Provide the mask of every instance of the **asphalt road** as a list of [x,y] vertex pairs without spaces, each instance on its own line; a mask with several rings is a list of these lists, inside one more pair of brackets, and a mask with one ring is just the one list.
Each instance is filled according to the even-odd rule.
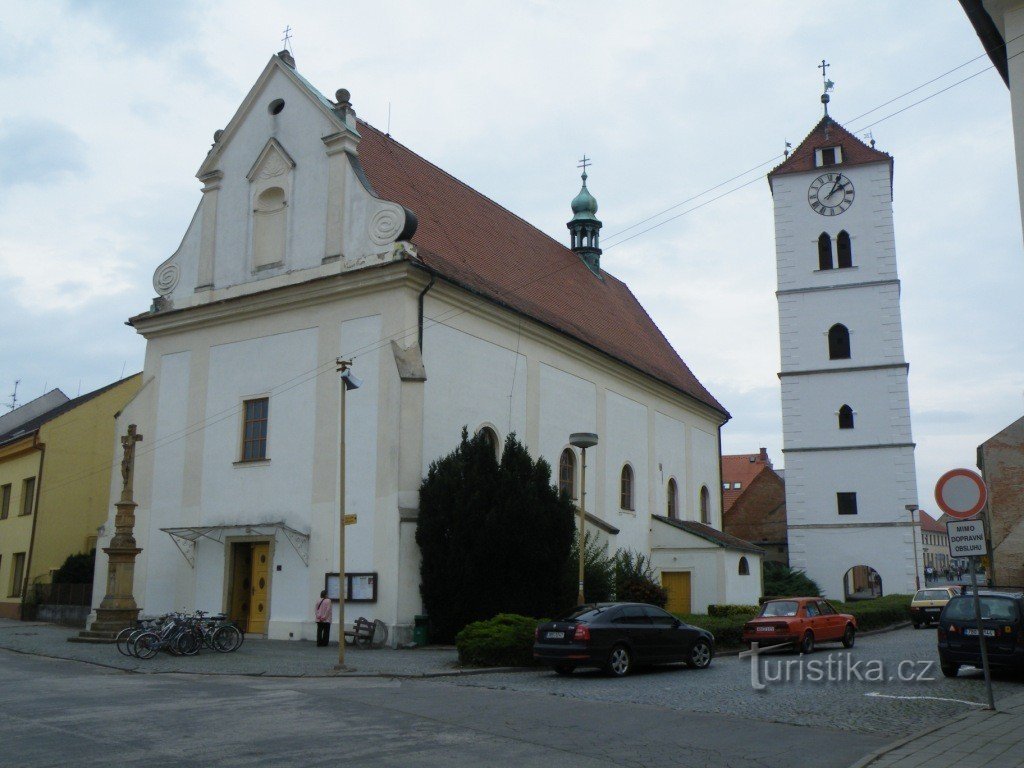
[[521,767],[692,766],[702,768],[773,766],[845,766],[886,741],[877,735],[773,723],[722,714],[684,712],[671,708],[622,702],[575,700],[544,694],[455,685],[439,681],[390,681],[379,679],[317,679],[133,674],[102,669],[74,662],[0,652],[0,765],[5,766],[259,766],[490,766],[503,765]]

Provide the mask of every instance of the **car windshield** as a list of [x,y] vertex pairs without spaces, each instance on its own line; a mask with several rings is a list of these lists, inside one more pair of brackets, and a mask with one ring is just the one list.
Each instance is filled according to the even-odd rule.
[[[999,621],[1014,621],[1018,618],[1015,601],[1009,598],[984,595],[980,597],[982,618]],[[976,619],[972,597],[963,596],[952,599],[947,605],[944,618],[948,620],[961,621],[968,621]]]
[[763,606],[759,616],[774,617],[791,617],[796,616],[799,607],[797,601],[773,601],[767,603]]
[[559,620],[562,621],[571,621],[586,622],[590,621],[597,616],[607,611],[610,606],[591,606],[581,606]]
[[914,600],[937,600],[948,599],[949,595],[946,590],[932,589],[927,590],[922,590],[916,593]]

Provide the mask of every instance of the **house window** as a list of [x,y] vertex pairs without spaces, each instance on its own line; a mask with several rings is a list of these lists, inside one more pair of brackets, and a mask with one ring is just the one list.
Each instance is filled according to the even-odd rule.
[[733,490],[738,490],[742,488],[742,483],[738,482],[734,482],[732,486]]
[[31,515],[34,507],[35,497],[36,477],[31,477],[23,480],[22,490],[23,494],[20,514],[23,516]]
[[12,572],[8,596],[11,597],[21,597],[23,590],[23,586],[25,562],[25,552],[13,554]]
[[852,409],[849,405],[845,404],[839,409],[838,416],[838,425],[840,429],[854,429],[854,413]]
[[478,435],[480,435],[487,444],[494,455],[496,459],[500,460],[499,440],[495,430],[485,425],[478,430]]
[[746,557],[741,557],[739,561],[738,570],[738,575],[750,575],[749,565],[748,561]]
[[[710,507],[710,495],[706,486],[702,486],[700,493],[700,504],[701,522],[709,526],[711,522]],[[738,488],[740,484],[735,482],[734,486]]]
[[816,163],[818,167],[824,167],[836,165],[842,163],[842,149],[838,146],[823,148],[816,150]]
[[633,493],[633,482],[634,478],[633,471],[630,465],[627,464],[623,466],[621,473],[620,494],[620,507],[625,510],[634,510]]
[[857,494],[854,492],[837,492],[837,501],[838,515],[854,515],[858,513],[857,506]]
[[678,519],[678,494],[676,481],[673,478],[668,481],[667,488],[666,508],[667,516],[671,519]]
[[576,460],[575,453],[569,448],[565,448],[562,453],[559,460],[559,492],[571,498],[576,498],[575,486]]
[[828,330],[828,337],[829,359],[849,359],[851,356],[851,347],[849,333],[848,329],[843,324],[835,324]]
[[244,401],[244,417],[242,461],[255,461],[267,459],[267,438],[269,399],[265,397]]
[[725,490],[729,490],[731,486],[729,482],[723,482],[722,486],[724,491]]
[[823,231],[818,238],[818,246],[819,270],[831,270],[833,267],[833,261],[832,242],[831,237]]
[[12,488],[11,484],[5,484],[0,489],[0,520],[8,518],[10,509],[11,492]]
[[844,230],[839,233],[837,237],[837,260],[839,268],[848,268],[852,267],[852,251],[850,235]]

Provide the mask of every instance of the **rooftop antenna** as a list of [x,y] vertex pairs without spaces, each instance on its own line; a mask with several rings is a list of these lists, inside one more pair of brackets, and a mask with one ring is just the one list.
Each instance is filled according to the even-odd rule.
[[127,362],[126,359],[123,363],[121,373],[119,377],[119,380],[123,380],[124,376],[125,369],[126,369]]
[[10,401],[6,405],[9,410],[14,410],[17,406],[17,390],[20,383],[20,379],[14,381],[14,389],[10,396]]
[[875,140],[871,131],[869,131],[863,135],[865,139],[869,140],[871,148],[875,148]]
[[294,54],[291,43],[292,36],[291,32],[292,32],[290,25],[287,25],[283,33],[283,39],[282,37],[283,46],[283,50],[286,50],[293,54]]
[[391,110],[391,103],[389,100],[388,105],[387,123],[386,136],[390,137]]

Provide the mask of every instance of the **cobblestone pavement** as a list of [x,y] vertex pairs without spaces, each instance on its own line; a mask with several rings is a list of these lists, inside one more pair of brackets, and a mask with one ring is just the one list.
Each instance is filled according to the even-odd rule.
[[[849,653],[837,644],[821,645],[811,657],[775,653],[762,659],[772,677],[778,673],[778,665],[791,664],[791,683],[767,683],[763,692],[751,689],[751,660],[721,656],[705,671],[670,666],[639,672],[625,679],[612,679],[593,671],[579,671],[566,679],[548,671],[459,678],[445,684],[522,691],[575,699],[655,705],[680,710],[724,713],[777,722],[844,729],[898,738],[945,721],[978,707],[984,700],[984,687],[980,670],[962,669],[958,679],[944,679],[936,662],[935,631],[906,629],[860,638]],[[846,663],[862,662],[858,670],[865,673],[867,663],[876,660],[885,664],[884,677],[899,677],[898,664],[904,660],[910,662],[903,671],[931,678],[917,681],[883,680],[800,682],[796,677],[798,664],[809,659],[825,665],[831,656],[837,673],[842,673]],[[1008,676],[995,680],[995,699],[1024,692],[1024,678]]]
[[[113,645],[68,643],[66,638],[78,634],[76,630],[43,623],[31,623],[0,619],[0,647],[19,652],[86,662],[141,673],[191,672],[204,674],[297,676],[335,676],[338,651],[337,642],[323,649],[308,641],[278,641],[248,638],[236,653],[222,654],[204,650],[193,657],[177,657],[162,653],[147,661],[124,656]],[[346,652],[346,663],[352,670],[351,674],[361,674],[409,676],[450,673],[455,670],[457,656],[454,650],[425,648],[412,650],[363,650],[349,647]]]

